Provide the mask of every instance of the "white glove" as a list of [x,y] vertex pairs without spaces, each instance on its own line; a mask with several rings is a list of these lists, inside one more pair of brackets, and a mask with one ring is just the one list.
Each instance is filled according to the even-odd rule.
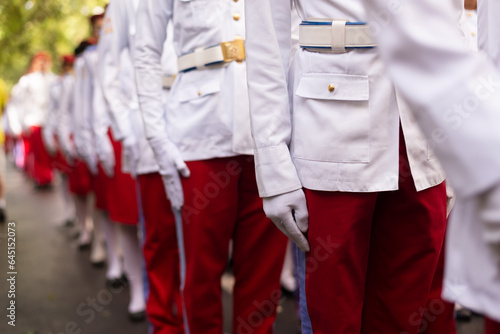
[[98,164],[97,159],[95,153],[93,149],[94,145],[94,141],[85,142],[74,139],[76,140],[74,141],[77,155],[85,162],[88,167],[90,172],[94,176],[98,174],[98,170],[97,166]]
[[97,168],[98,163],[96,157],[92,154],[88,153],[84,153],[86,154],[81,155],[81,157],[87,165],[91,174],[95,176],[96,175],[98,174],[98,166]]
[[137,173],[137,166],[139,161],[140,153],[139,149],[139,145],[134,135],[128,135],[122,140],[123,154],[123,169],[128,171],[135,177]]
[[155,154],[159,166],[167,196],[173,208],[177,210],[181,209],[184,203],[184,198],[180,175],[186,178],[190,177],[190,172],[175,144],[173,144],[169,139],[158,139],[155,138],[148,140]]
[[272,220],[274,224],[304,252],[310,252],[310,246],[308,241],[304,234],[308,231],[309,224],[308,221],[308,212],[305,195],[302,189],[299,189],[291,192],[263,199],[263,208],[268,218]]
[[42,136],[44,145],[46,149],[50,156],[55,156],[57,151],[54,136],[52,132],[45,128],[42,128]]
[[493,255],[497,259],[497,263],[500,267],[500,186],[497,186],[483,195],[480,199],[480,216],[483,223],[483,235],[485,240]]
[[115,155],[111,141],[107,134],[101,134],[97,136],[97,146],[96,144],[98,158],[105,173],[111,179],[114,175],[114,170],[116,162],[115,159]]
[[69,145],[61,145],[61,148],[63,152],[65,158],[69,165],[74,165],[77,156],[76,147],[75,149],[74,145],[71,144]]

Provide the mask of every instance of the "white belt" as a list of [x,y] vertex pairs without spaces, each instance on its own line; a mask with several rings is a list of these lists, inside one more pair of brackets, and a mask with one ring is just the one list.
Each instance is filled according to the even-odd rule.
[[214,65],[228,63],[234,61],[240,62],[245,60],[245,52],[244,39],[238,38],[230,42],[224,42],[214,46],[206,48],[198,48],[193,52],[182,56],[178,58],[178,68],[179,72],[183,72],[196,69],[202,69]]
[[376,44],[367,25],[363,22],[349,22],[345,20],[317,19],[311,19],[313,20],[303,21],[299,28],[299,43],[302,48],[309,49],[316,51],[331,51],[340,53],[349,51],[351,49],[370,48],[374,48]]
[[177,75],[163,75],[162,78],[162,83],[163,89],[171,89],[175,80],[176,76]]

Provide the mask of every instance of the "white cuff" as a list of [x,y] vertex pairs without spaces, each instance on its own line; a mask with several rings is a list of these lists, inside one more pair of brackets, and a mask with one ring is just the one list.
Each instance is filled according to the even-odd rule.
[[302,188],[302,185],[297,174],[295,167],[292,161],[288,147],[284,143],[282,145],[258,149],[255,152],[256,177],[260,196],[263,197],[269,197],[293,191]]

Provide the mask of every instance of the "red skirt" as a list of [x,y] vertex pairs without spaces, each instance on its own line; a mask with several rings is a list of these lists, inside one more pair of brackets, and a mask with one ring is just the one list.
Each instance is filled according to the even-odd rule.
[[122,147],[121,142],[115,141],[110,130],[108,133],[113,146],[116,164],[114,170],[114,177],[110,179],[109,183],[108,202],[108,211],[110,219],[114,222],[123,224],[134,225],[138,224],[139,216],[137,197],[137,186],[136,182],[130,174],[123,173],[122,168]]
[[70,166],[65,160],[65,162],[70,169],[70,172],[68,173],[70,192],[75,195],[80,196],[86,196],[91,192],[92,188],[92,178],[89,170],[87,166],[84,162],[80,160],[76,160],[74,166]]

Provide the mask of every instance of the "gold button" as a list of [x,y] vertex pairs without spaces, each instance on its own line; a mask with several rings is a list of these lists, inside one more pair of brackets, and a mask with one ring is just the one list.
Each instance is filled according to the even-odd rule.
[[334,92],[335,88],[336,87],[332,84],[331,83],[328,87],[329,92]]
[[241,17],[240,14],[236,13],[234,14],[233,15],[233,19],[236,21],[238,21],[240,18]]
[[201,90],[200,92],[199,90],[197,94],[199,95],[197,96],[199,96],[203,95],[202,94]]
[[474,36],[477,34],[474,32],[472,32],[471,35]]
[[[469,17],[472,17],[473,14],[470,12],[468,14]],[[238,0],[234,0],[236,1]]]

